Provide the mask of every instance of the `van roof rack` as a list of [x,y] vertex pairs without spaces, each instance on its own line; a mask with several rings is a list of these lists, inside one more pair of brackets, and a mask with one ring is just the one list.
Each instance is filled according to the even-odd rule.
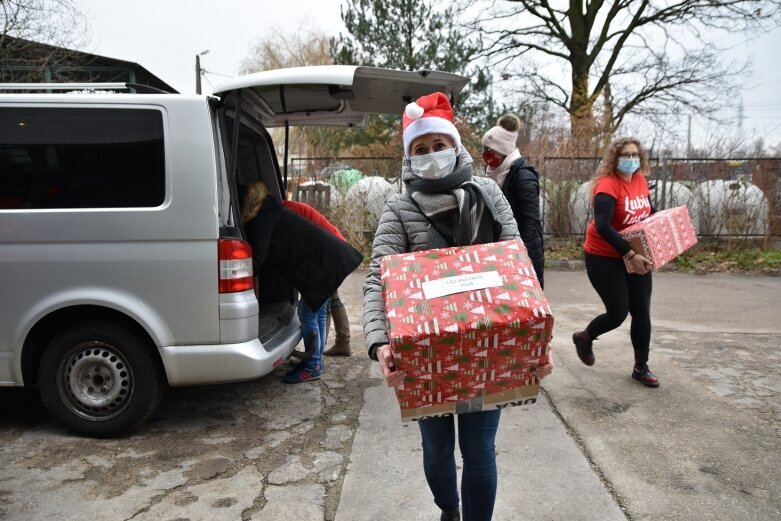
[[137,93],[147,93],[170,94],[168,91],[147,85],[127,82],[125,83],[118,82],[102,83],[86,83],[0,83],[0,91],[14,91],[18,90],[31,91],[48,90],[46,91],[58,90],[62,91],[83,90],[133,90]]

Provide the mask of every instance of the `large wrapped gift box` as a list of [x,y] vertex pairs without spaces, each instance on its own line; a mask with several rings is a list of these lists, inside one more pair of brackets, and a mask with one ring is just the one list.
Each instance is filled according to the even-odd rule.
[[[696,244],[697,238],[687,207],[685,205],[656,212],[645,219],[626,228],[619,233],[625,239],[636,253],[645,256],[651,263],[654,270],[659,268]],[[627,271],[631,273],[634,271],[630,262],[625,260]]]
[[552,335],[553,317],[522,240],[514,240],[473,246],[438,249],[386,256],[381,259],[381,276],[389,337],[397,369],[406,372],[405,380],[396,392],[404,421],[444,415],[496,409],[503,406],[535,403],[540,381],[533,375],[534,368],[545,364]]

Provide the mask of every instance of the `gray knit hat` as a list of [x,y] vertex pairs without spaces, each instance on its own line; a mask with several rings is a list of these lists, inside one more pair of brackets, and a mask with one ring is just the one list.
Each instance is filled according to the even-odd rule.
[[505,156],[509,155],[511,152],[517,148],[518,132],[522,123],[519,118],[513,114],[507,114],[500,117],[497,122],[497,126],[495,126],[486,132],[482,138],[481,142],[484,147],[489,148]]

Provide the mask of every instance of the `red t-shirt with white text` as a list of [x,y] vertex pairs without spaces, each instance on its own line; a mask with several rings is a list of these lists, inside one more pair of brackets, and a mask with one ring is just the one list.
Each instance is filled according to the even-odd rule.
[[[636,172],[628,183],[617,174],[601,177],[597,182],[594,191],[594,196],[600,193],[604,193],[616,199],[615,209],[610,224],[619,232],[629,226],[646,218],[651,212],[649,197],[649,189],[645,176]],[[588,254],[617,258],[622,257],[597,231],[593,217],[587,228],[584,249]]]

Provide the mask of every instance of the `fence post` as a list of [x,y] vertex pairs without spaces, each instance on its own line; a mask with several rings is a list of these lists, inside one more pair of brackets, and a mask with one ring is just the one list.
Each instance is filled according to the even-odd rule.
[[538,157],[538,165],[540,168],[540,186],[545,188],[545,192],[541,191],[542,199],[542,210],[540,213],[540,221],[542,228],[542,233],[544,238],[545,234],[546,212],[546,200],[549,196],[549,192],[550,188],[546,180],[545,167],[545,156],[542,156],[540,163]]
[[[668,173],[668,161],[666,157],[662,157],[662,187],[661,194],[662,202],[660,210],[667,208],[667,180],[669,176]],[[657,205],[658,203],[658,190],[657,192]]]

